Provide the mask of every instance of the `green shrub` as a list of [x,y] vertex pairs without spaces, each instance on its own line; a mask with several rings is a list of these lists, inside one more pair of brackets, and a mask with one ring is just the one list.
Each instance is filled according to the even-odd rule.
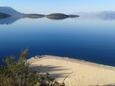
[[63,84],[61,84],[56,81],[55,78],[50,77],[48,73],[44,74],[40,74],[34,71],[33,72],[31,68],[30,68],[28,63],[25,62],[27,62],[28,54],[28,50],[26,50],[22,52],[18,60],[16,59],[14,58],[16,57],[7,57],[4,61],[5,65],[1,65],[0,68],[0,86],[66,86]]

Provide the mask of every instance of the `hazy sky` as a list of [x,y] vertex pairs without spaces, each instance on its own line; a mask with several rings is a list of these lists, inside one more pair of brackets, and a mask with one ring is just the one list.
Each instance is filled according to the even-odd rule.
[[18,10],[19,11],[29,13],[27,12],[32,12],[39,13],[37,12],[44,13],[59,12],[71,13],[75,13],[80,11],[84,12],[83,11],[87,12],[88,11],[102,11],[115,10],[115,0],[0,0],[0,6],[9,6]]

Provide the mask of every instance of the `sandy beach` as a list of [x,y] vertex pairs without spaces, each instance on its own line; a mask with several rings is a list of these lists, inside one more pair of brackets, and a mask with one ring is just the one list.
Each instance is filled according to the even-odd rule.
[[51,74],[51,76],[56,77],[57,81],[62,82],[65,78],[65,82],[66,86],[108,86],[110,85],[115,86],[115,67],[108,66],[102,65],[97,64],[93,63],[80,60],[72,59],[65,57],[51,56],[45,55],[43,56],[39,56],[33,57],[27,61],[31,64],[31,66],[32,68],[37,71],[40,72],[44,73],[47,72]]

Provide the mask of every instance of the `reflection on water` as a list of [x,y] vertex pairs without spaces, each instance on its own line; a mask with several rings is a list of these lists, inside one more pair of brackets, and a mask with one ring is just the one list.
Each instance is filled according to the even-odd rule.
[[[6,18],[1,18],[0,20],[0,24],[8,24],[6,25],[14,23],[18,20],[21,19],[25,19],[27,17],[10,17]],[[62,20],[67,19],[67,17],[65,18],[49,18],[47,19],[56,20]],[[36,17],[32,18],[34,17],[29,17],[27,18],[34,19],[40,19],[38,18],[34,18]],[[41,17],[39,18],[43,18],[45,17]]]
[[[6,25],[14,23],[18,20],[21,19],[31,18],[29,19],[38,19],[45,18],[43,17],[45,16],[39,17],[11,17],[13,16],[5,18],[0,18],[0,24],[8,24]],[[82,19],[82,16],[80,17],[75,18],[77,17],[72,17],[75,19],[88,20],[92,20],[92,21],[96,19],[102,20],[105,21],[114,21],[115,19],[115,17],[105,16],[100,17],[102,16],[98,17],[94,18],[96,17],[92,18],[87,17],[89,18],[85,17],[87,18],[83,17]],[[73,18],[71,17],[61,17],[55,18],[45,17],[46,18],[50,19],[51,20],[62,20],[70,18]]]
[[4,18],[0,19],[0,24],[11,24],[15,22],[21,18],[15,17],[7,17],[9,18]]

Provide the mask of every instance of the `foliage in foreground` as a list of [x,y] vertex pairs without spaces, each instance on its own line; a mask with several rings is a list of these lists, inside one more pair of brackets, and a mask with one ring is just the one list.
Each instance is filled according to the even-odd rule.
[[48,73],[46,74],[40,74],[36,72],[31,70],[31,68],[30,68],[28,63],[26,63],[28,55],[28,51],[26,50],[22,52],[18,60],[15,59],[15,57],[9,57],[4,60],[5,65],[0,66],[0,86],[65,86],[63,82],[63,84],[58,83],[55,79],[55,78],[50,77]]

